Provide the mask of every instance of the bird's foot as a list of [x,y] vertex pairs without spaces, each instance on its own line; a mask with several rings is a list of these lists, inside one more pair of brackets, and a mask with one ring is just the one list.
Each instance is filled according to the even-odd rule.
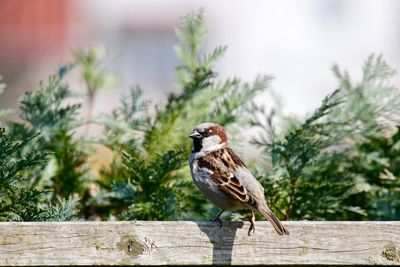
[[255,233],[255,225],[256,224],[252,223],[249,228],[248,232],[248,236],[251,236],[252,233]]
[[218,217],[211,219],[210,221],[219,223],[220,228],[222,228],[222,220]]
[[248,232],[248,236],[251,236],[251,233],[255,233],[255,218],[253,210],[250,219],[249,217],[250,226]]
[[215,217],[216,218],[209,220],[211,221],[220,223],[219,224],[221,229],[222,227],[222,220],[220,218],[221,215],[224,211],[224,209],[221,209]]

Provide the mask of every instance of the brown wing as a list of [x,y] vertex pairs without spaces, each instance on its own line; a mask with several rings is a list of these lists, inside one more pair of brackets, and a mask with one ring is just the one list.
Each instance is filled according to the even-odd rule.
[[240,159],[229,147],[216,151],[199,158],[198,162],[198,166],[207,168],[213,172],[212,177],[222,190],[232,197],[242,202],[247,203],[253,206],[257,205],[253,197],[249,195],[246,189],[240,181],[234,174],[234,166],[241,167],[245,167],[244,163]]

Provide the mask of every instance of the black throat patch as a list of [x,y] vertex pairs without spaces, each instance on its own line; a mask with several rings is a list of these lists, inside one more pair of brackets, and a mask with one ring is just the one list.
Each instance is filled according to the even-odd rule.
[[193,139],[193,148],[194,146],[193,152],[200,152],[202,148],[202,139]]

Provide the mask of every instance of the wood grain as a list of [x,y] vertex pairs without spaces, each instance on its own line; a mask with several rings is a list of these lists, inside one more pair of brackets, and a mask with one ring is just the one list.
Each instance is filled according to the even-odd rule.
[[128,265],[132,264],[149,265],[197,265],[220,264],[249,265],[350,265],[354,264],[371,265],[379,264],[383,265],[400,264],[400,222],[283,222],[290,232],[290,236],[278,236],[268,222],[256,222],[256,233],[249,237],[246,232],[250,224],[239,222],[224,222],[222,229],[214,222],[161,221],[155,222],[135,221],[137,222],[74,222],[0,223],[0,265]]

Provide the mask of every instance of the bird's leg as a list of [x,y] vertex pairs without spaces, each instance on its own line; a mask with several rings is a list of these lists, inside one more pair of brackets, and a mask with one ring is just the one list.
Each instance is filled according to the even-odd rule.
[[221,209],[214,219],[213,219],[210,221],[218,222],[220,226],[221,228],[222,226],[222,219],[221,221],[220,217],[224,211],[224,209]]
[[251,232],[253,232],[254,234],[255,230],[255,217],[254,212],[255,211],[251,210],[251,217],[249,219],[250,224],[251,224],[248,231],[248,235],[251,236]]

